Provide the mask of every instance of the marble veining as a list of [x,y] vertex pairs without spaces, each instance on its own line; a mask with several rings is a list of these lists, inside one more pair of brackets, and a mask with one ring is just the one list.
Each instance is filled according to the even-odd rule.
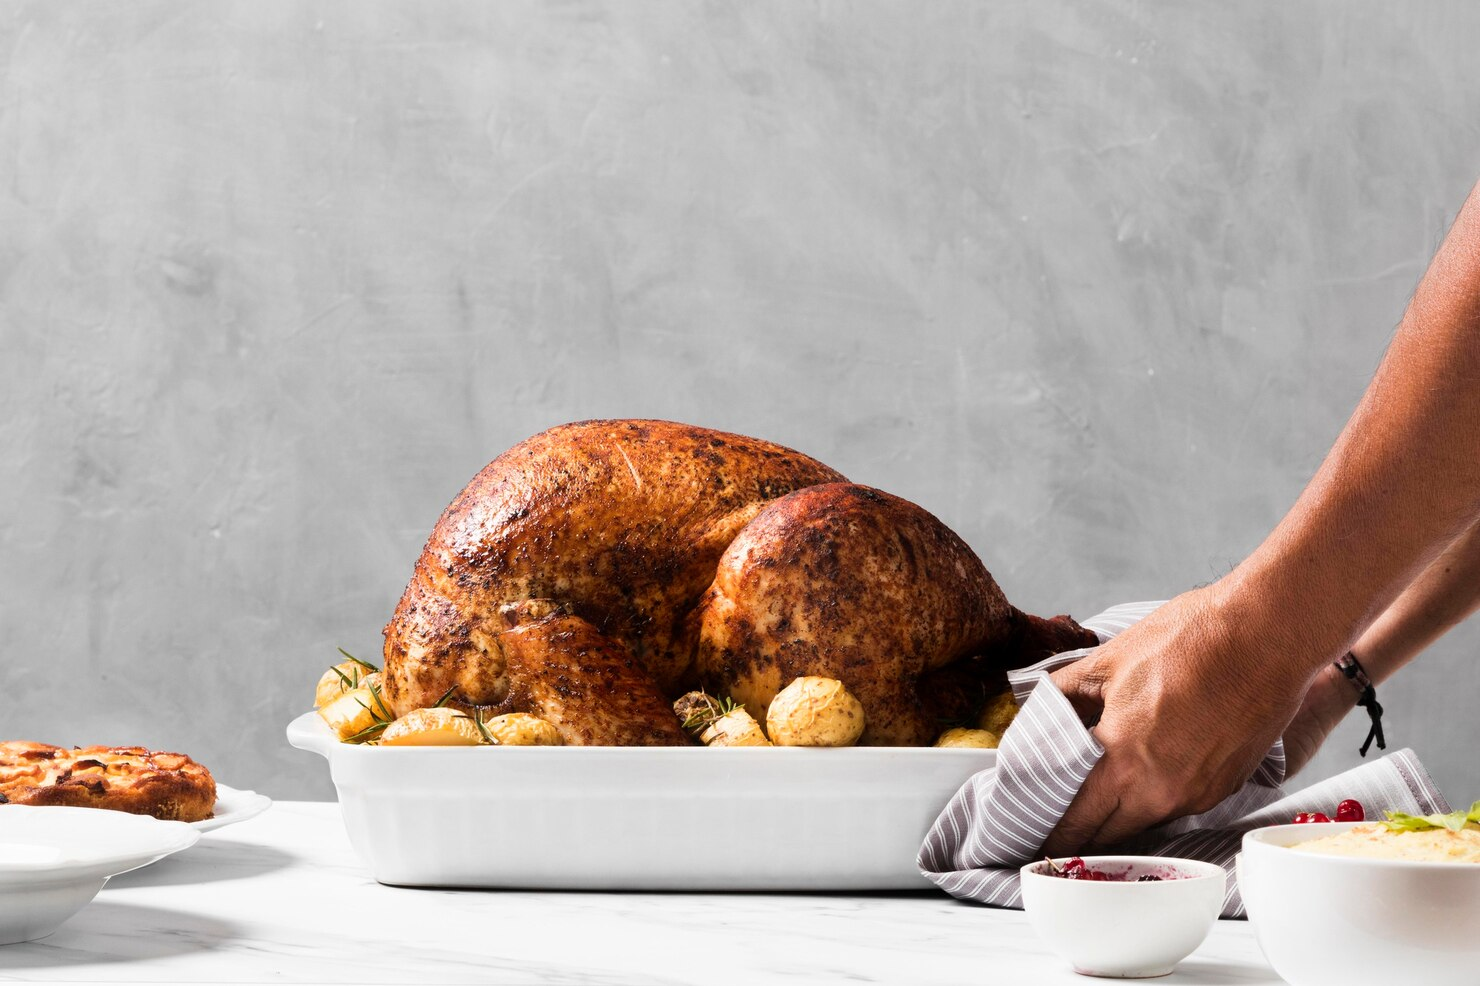
[[[347,844],[336,804],[282,802],[258,818],[208,834],[195,848],[112,881],[93,903],[43,941],[0,948],[0,981],[222,982],[247,980],[348,983],[431,982],[548,984],[811,983],[1087,983],[1043,948],[1021,913],[963,904],[935,892],[883,894],[618,894],[432,890],[386,887],[372,881]],[[1277,984],[1246,923],[1221,921],[1203,945],[1164,984]]]

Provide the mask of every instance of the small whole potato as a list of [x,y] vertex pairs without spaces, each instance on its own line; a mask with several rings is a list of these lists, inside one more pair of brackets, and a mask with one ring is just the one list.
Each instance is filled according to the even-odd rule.
[[387,746],[477,746],[484,742],[473,720],[464,714],[448,707],[414,709],[390,724],[381,735],[378,745]]
[[712,720],[702,733],[701,740],[706,746],[769,746],[773,745],[767,738],[759,723],[743,708],[737,708]]
[[494,744],[511,746],[564,745],[563,738],[551,723],[529,713],[509,713],[494,717],[483,722],[483,727]]
[[1019,707],[1010,688],[988,700],[978,718],[977,728],[991,732],[1000,737],[1014,720]]
[[994,733],[984,729],[954,728],[943,732],[933,745],[938,748],[981,748],[996,749],[999,745],[999,737]]
[[359,743],[372,738],[394,718],[384,703],[377,687],[363,684],[318,709],[318,714],[341,742]]
[[767,732],[773,744],[780,746],[842,747],[856,744],[865,727],[865,714],[860,702],[838,680],[824,677],[806,676],[795,679],[772,700],[766,715]]
[[315,708],[321,708],[333,702],[347,692],[363,685],[365,678],[373,671],[363,663],[351,660],[339,663],[325,671],[317,684],[315,692]]

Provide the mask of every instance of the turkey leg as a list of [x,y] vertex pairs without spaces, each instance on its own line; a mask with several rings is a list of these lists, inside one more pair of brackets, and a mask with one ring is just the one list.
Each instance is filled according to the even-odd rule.
[[1006,669],[1031,663],[1041,654],[1095,643],[1095,636],[1065,617],[1045,621],[1013,608],[972,549],[927,510],[898,497],[855,484],[830,483],[799,490],[769,504],[740,533],[721,558],[715,580],[700,602],[697,670],[706,686],[739,700],[760,720],[773,696],[796,676],[817,675],[839,679],[862,703],[867,721],[861,744],[927,746],[937,737],[945,710],[980,706],[989,678],[996,691]]

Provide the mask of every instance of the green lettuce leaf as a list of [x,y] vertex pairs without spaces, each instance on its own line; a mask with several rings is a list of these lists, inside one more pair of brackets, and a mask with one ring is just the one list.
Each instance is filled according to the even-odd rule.
[[1468,810],[1461,809],[1447,814],[1435,814],[1424,816],[1416,816],[1401,812],[1388,811],[1382,824],[1391,831],[1421,831],[1440,828],[1456,831],[1463,829],[1468,821],[1480,824],[1480,801],[1475,801]]

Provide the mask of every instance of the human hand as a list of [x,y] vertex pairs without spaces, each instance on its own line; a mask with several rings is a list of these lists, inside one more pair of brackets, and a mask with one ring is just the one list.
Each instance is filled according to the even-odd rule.
[[1210,809],[1244,783],[1299,709],[1310,677],[1284,657],[1293,641],[1272,639],[1261,631],[1264,625],[1231,607],[1219,583],[1178,597],[1073,664],[1054,672],[1051,677],[1087,722],[1105,751],[1043,848],[1051,856],[1113,844],[1169,819]]

